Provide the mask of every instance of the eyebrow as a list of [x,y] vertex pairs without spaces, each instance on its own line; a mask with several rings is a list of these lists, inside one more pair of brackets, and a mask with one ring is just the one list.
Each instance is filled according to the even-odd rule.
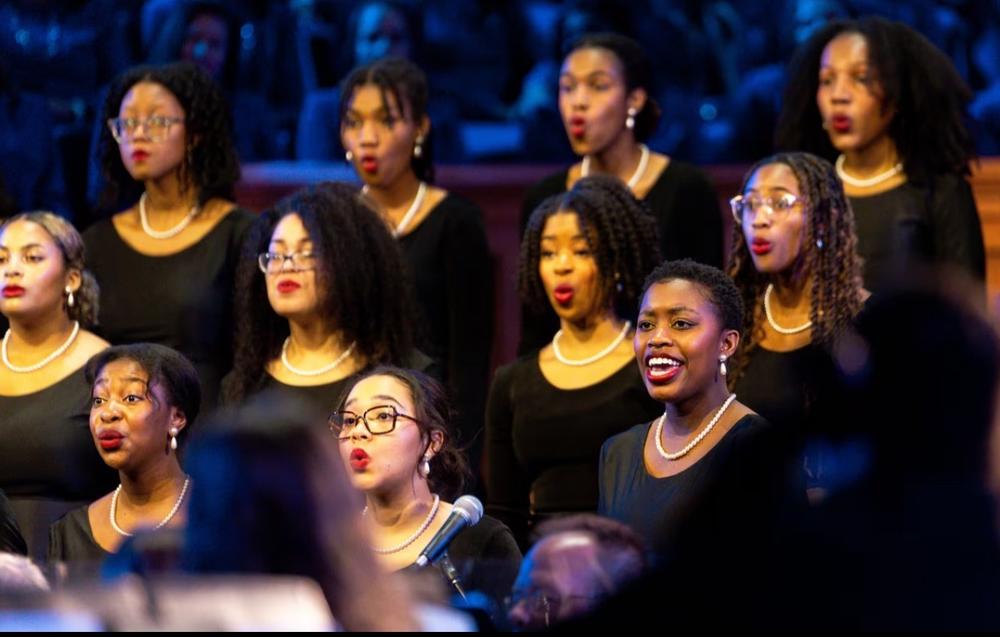
[[[685,312],[689,312],[700,318],[700,313],[693,308],[683,305],[677,305],[666,308],[665,311],[667,314],[674,315]],[[654,308],[649,308],[642,311],[639,315],[655,315],[658,311]]]
[[[594,70],[596,71],[591,71],[582,76],[583,78],[588,79],[593,78],[597,76],[604,76],[613,77],[613,73],[611,71],[603,70]],[[566,77],[576,79],[577,76],[568,71],[564,71],[560,73],[560,78]]]
[[[766,189],[773,190],[779,190],[790,194],[794,194],[792,191],[782,186],[773,186]],[[753,188],[748,188],[745,192],[755,193],[759,193],[763,191],[763,189]]]
[[[288,245],[283,239],[277,238],[279,239],[274,239],[269,242],[269,245],[280,245],[281,247],[285,247]],[[312,239],[308,237],[304,237],[306,238],[299,239],[296,245],[301,246],[307,243],[312,244]]]
[[[39,243],[31,243],[20,247],[22,251],[35,248],[44,248],[45,246]],[[0,249],[9,251],[10,249],[7,245],[0,244]]]
[[[372,397],[373,400],[377,399],[390,401],[401,408],[404,406],[397,400],[391,396],[380,394]],[[357,398],[352,398],[345,402],[344,407],[346,407],[357,401]]]
[[[587,236],[580,234],[571,236],[569,240],[575,241],[580,240],[587,241]],[[555,241],[559,238],[554,235],[542,235],[541,240]]]

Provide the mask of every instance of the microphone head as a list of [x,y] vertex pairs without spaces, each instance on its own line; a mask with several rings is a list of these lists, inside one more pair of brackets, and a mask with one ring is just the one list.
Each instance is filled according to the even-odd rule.
[[463,495],[456,500],[453,504],[453,511],[459,513],[467,522],[468,526],[475,526],[481,519],[484,512],[483,506],[479,499],[471,495]]

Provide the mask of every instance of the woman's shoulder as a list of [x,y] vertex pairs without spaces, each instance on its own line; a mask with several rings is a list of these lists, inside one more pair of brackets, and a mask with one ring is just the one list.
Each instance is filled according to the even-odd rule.
[[81,233],[84,243],[88,248],[92,245],[97,244],[103,245],[106,242],[117,238],[118,236],[114,226],[112,217],[106,217],[96,221],[90,225]]
[[635,449],[644,447],[647,433],[650,423],[646,422],[637,424],[624,431],[610,437],[602,444],[602,457],[607,458],[612,458],[616,457],[620,454],[624,454],[625,457],[633,457]]
[[488,557],[494,559],[509,557],[520,559],[521,553],[513,534],[507,525],[495,518],[485,514],[476,525],[467,528],[464,533],[456,537],[456,544],[461,538],[462,542],[457,547],[456,553],[462,553],[464,557],[475,556]]

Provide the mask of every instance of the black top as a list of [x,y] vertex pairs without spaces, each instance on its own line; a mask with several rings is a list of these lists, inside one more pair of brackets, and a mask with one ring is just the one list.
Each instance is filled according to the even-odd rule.
[[21,534],[11,506],[4,492],[0,489],[0,552],[8,552],[23,555],[27,555],[28,550],[24,539]]
[[652,547],[667,551],[675,535],[694,509],[703,506],[702,499],[711,499],[714,503],[712,510],[727,516],[729,527],[735,531],[756,523],[763,512],[775,510],[776,498],[783,496],[787,478],[787,464],[779,459],[783,449],[773,434],[775,430],[760,416],[749,414],[740,419],[704,457],[687,469],[675,475],[661,478],[652,477],[645,466],[643,450],[649,429],[654,423],[640,424],[608,440],[601,449],[600,466],[600,513],[629,525]]
[[535,352],[499,369],[490,391],[486,426],[488,511],[509,526],[522,547],[527,545],[529,523],[538,517],[564,513],[596,511],[598,501],[598,462],[601,446],[607,438],[639,422],[645,422],[662,413],[662,406],[648,396],[636,365],[629,363],[600,383],[579,389],[561,389],[552,385],[543,375]]
[[114,345],[140,342],[153,342],[171,347],[188,357],[198,370],[202,384],[202,404],[204,412],[216,404],[221,379],[232,366],[232,352],[234,276],[244,234],[254,218],[253,214],[239,208],[227,214],[197,243],[175,254],[160,256],[150,256],[138,252],[123,240],[110,219],[100,221],[86,230],[83,235],[89,267],[101,287],[98,333]]
[[865,288],[875,291],[884,288],[889,277],[897,271],[906,274],[914,263],[952,264],[959,267],[979,281],[985,281],[985,254],[981,225],[971,187],[963,177],[958,175],[943,175],[935,178],[929,188],[907,183],[886,192],[871,196],[850,198],[855,217],[859,256],[863,258]]
[[91,393],[81,368],[53,385],[36,392],[21,396],[0,396],[0,487],[9,497],[33,557],[43,557],[48,525],[80,503],[89,502],[106,493],[117,483],[117,473],[105,465],[97,451],[89,430],[89,406]]
[[[671,159],[666,168],[641,201],[656,219],[660,242],[661,256],[666,260],[687,258],[723,269],[723,224],[716,191],[706,174],[694,165]],[[522,333],[518,352],[522,353],[544,346],[558,328],[554,313],[548,310],[543,317],[535,317],[526,311],[522,317]],[[542,179],[526,193],[522,208],[520,226],[522,237],[532,211],[548,197],[566,192],[568,169]]]
[[68,513],[52,525],[49,534],[49,543],[48,558],[50,562],[58,561],[69,562],[82,562],[94,564],[102,561],[111,554],[99,546],[94,538],[88,515],[89,505],[84,505]]
[[[501,522],[489,516],[484,516],[477,525],[465,528],[453,540],[448,549],[448,556],[458,572],[460,584],[465,592],[477,591],[485,594],[502,607],[503,599],[509,595],[520,566],[522,556],[511,531]],[[442,571],[448,591],[454,592],[449,581]],[[435,566],[440,568],[440,562]]]
[[[424,336],[422,350],[442,363],[443,379],[451,391],[458,411],[457,425],[463,444],[476,440],[482,424],[493,334],[493,287],[490,256],[481,212],[473,203],[449,193],[412,232],[400,238],[399,242],[409,264],[417,303],[423,315]],[[479,444],[470,453],[473,463],[478,466]]]

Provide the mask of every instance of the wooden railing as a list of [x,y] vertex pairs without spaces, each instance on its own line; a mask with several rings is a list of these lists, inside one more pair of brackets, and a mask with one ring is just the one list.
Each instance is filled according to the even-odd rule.
[[[493,351],[494,364],[498,364],[513,360],[519,335],[519,305],[515,285],[520,238],[518,228],[523,192],[532,184],[560,167],[531,165],[487,165],[483,166],[446,166],[438,168],[437,183],[477,203],[483,211],[494,265],[496,293],[496,332]],[[268,208],[281,197],[301,187],[324,180],[356,181],[353,171],[343,163],[320,164],[282,162],[244,166],[244,177],[237,190],[237,199],[242,206],[258,211]],[[986,158],[974,168],[972,183],[982,222],[987,256],[987,285],[992,299],[1000,295],[1000,158]],[[727,201],[737,191],[747,166],[711,166],[706,168],[717,188],[726,231],[727,249],[732,224]]]

